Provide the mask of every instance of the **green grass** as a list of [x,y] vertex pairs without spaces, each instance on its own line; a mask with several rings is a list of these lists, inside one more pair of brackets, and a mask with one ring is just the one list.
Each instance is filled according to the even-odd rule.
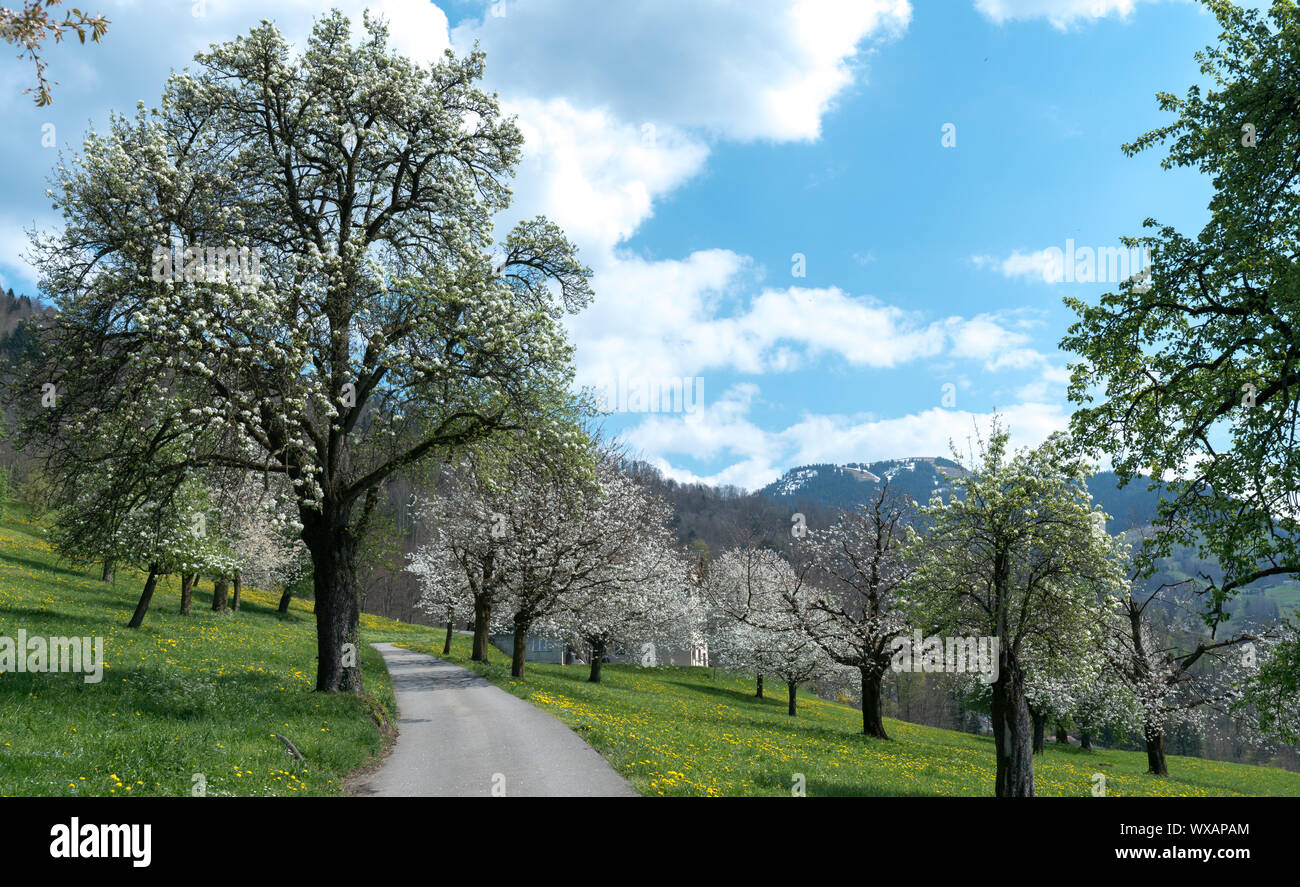
[[[469,667],[506,690],[546,710],[575,729],[643,794],[674,796],[790,795],[795,774],[803,774],[808,796],[877,796],[992,795],[994,780],[994,758],[992,738],[886,720],[890,742],[861,736],[861,715],[856,709],[800,694],[798,717],[787,716],[784,686],[769,680],[771,699],[755,699],[751,679],[700,668],[640,668],[624,665],[604,665],[602,684],[587,684],[587,667],[528,664],[523,681],[510,678],[509,657],[493,648],[488,665],[469,662],[469,637],[456,634],[449,661]],[[1035,759],[1036,793],[1049,796],[1090,796],[1095,772],[1105,774],[1108,795],[1214,796],[1221,795],[1300,795],[1300,775],[1279,769],[1170,756],[1168,779],[1147,776],[1145,753],[1057,748],[1050,740],[1044,753]],[[441,657],[442,634],[421,642],[414,630],[375,637]]]
[[1300,582],[1289,581],[1267,589],[1265,595],[1275,601],[1283,615],[1294,615],[1300,611]]
[[[0,673],[0,795],[79,796],[190,795],[201,773],[209,796],[340,795],[345,775],[367,763],[384,744],[370,709],[380,706],[390,718],[394,701],[381,656],[367,646],[363,652],[363,678],[371,698],[314,693],[315,627],[310,603],[295,602],[285,617],[277,615],[278,596],[245,588],[240,613],[212,614],[210,583],[196,591],[193,616],[180,617],[178,582],[174,579],[160,586],[142,630],[125,629],[143,584],[139,575],[122,570],[113,585],[57,559],[32,525],[11,504],[0,522],[0,636],[88,636],[104,637],[107,664],[101,684],[87,684],[79,674]],[[286,735],[304,754],[304,763],[292,758],[272,732]]]

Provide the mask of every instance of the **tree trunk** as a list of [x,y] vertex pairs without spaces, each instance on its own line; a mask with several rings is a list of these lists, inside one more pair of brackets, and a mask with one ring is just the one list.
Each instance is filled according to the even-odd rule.
[[757,685],[755,694],[757,698],[764,698],[763,691],[763,675],[758,673],[756,683]]
[[474,633],[471,660],[487,663],[488,636],[491,618],[491,598],[488,593],[476,594],[474,600]]
[[359,602],[355,573],[356,542],[345,514],[332,514],[326,505],[323,511],[305,513],[303,538],[312,556],[318,652],[316,692],[360,692],[362,688],[360,649]]
[[240,574],[236,573],[233,578],[232,582],[233,586],[233,593],[231,603],[231,607],[233,611],[238,612],[240,608],[242,585],[242,578]]
[[137,606],[127,626],[129,628],[140,628],[142,625],[156,587],[160,568],[156,565],[150,565],[148,576]]
[[1080,747],[1085,750],[1092,750],[1091,736],[1090,732],[1085,730],[1080,730]]
[[228,596],[228,580],[224,576],[220,577],[214,577],[213,583],[214,587],[212,609],[213,612],[223,613],[227,612]]
[[514,625],[512,665],[512,677],[518,678],[523,677],[525,669],[528,622],[522,622],[516,618]]
[[446,623],[446,630],[444,646],[442,651],[444,656],[450,655],[453,635],[453,621],[449,619]]
[[278,613],[283,615],[288,613],[291,601],[293,596],[291,591],[287,588],[282,593],[279,603]]
[[102,566],[101,581],[108,583],[112,583],[114,576],[114,563],[113,559],[105,559]]
[[797,685],[793,682],[788,682],[788,715],[792,717],[796,716],[797,710],[796,700],[797,698]]
[[882,739],[889,739],[883,725],[882,708],[882,686],[881,673],[870,668],[860,668],[862,697],[863,734]]
[[196,580],[196,573],[182,573],[181,578],[181,594],[180,613],[184,616],[190,616],[192,612],[193,593]]
[[1000,654],[1002,661],[998,679],[992,686],[991,711],[997,761],[995,784],[995,797],[1030,797],[1034,796],[1032,720],[1024,694],[1023,675],[1008,661],[1004,647]]
[[1155,727],[1148,727],[1145,732],[1146,747],[1148,759],[1148,772],[1155,775],[1162,776],[1168,775],[1165,753],[1165,739],[1162,729]]
[[605,643],[598,643],[592,645],[592,660],[588,682],[597,683],[601,683],[601,666],[605,651]]
[[1058,722],[1056,728],[1056,740],[1057,744],[1065,745],[1069,744],[1068,732],[1063,724]]
[[1033,728],[1033,738],[1032,751],[1036,754],[1041,754],[1045,752],[1045,728],[1047,717],[1045,713],[1033,712],[1031,709],[1031,717]]

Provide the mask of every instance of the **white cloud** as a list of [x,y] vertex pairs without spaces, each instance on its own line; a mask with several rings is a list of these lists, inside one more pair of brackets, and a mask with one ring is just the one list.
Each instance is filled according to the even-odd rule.
[[[994,415],[936,407],[900,417],[881,418],[870,415],[809,415],[782,430],[767,432],[748,420],[749,407],[759,396],[753,385],[728,391],[719,403],[693,416],[651,416],[621,435],[633,449],[653,454],[650,460],[668,477],[684,482],[734,485],[753,490],[777,479],[790,466],[815,463],[838,463],[918,456],[950,456],[952,442],[964,453],[977,435],[987,435]],[[1029,400],[998,411],[1015,447],[1037,445],[1053,432],[1067,428],[1068,415],[1059,403]],[[699,475],[671,463],[671,453],[709,460],[729,456],[734,460],[713,474]]]
[[482,20],[463,23],[452,32],[453,43],[463,52],[477,40],[488,55],[488,81],[506,97],[520,94],[542,99],[564,97],[580,107],[605,108],[626,122],[698,128],[736,139],[808,140],[818,137],[822,114],[853,81],[865,38],[899,34],[911,20],[909,0],[735,0],[702,4],[685,0],[628,0],[595,4],[581,0],[505,0],[504,15],[493,15],[489,4]]
[[1016,396],[1020,401],[1046,402],[1056,400],[1064,400],[1071,373],[1067,367],[1045,362],[1039,378],[1017,389]]
[[[35,279],[37,275],[36,269],[29,264],[24,257],[30,249],[30,241],[25,229],[33,224],[35,220],[20,222],[9,216],[0,216],[0,268],[8,269],[13,276],[28,279]],[[7,275],[2,281],[6,288],[14,282]],[[22,285],[17,283],[15,290],[20,289]]]
[[504,102],[504,111],[516,114],[526,142],[510,218],[517,219],[545,213],[586,249],[599,251],[599,257],[632,234],[652,213],[654,199],[677,188],[702,169],[709,151],[701,141],[664,124],[647,129],[617,119],[604,109],[589,110],[577,108],[565,99],[518,98]]
[[[853,417],[825,416],[809,417],[782,433],[796,448],[790,464],[825,462],[865,461],[912,456],[950,456],[950,440],[964,451],[966,439],[973,439],[976,433],[987,434],[993,417],[991,413],[979,413],[935,407],[921,412],[898,417],[860,420]],[[1031,446],[1042,442],[1050,433],[1066,426],[1068,417],[1057,404],[1028,402],[999,410],[1003,423],[1009,428],[1013,446]]]
[[1055,27],[1063,30],[1080,21],[1090,21],[1115,15],[1125,19],[1133,12],[1138,0],[975,0],[975,7],[982,14],[997,24],[1003,24],[1009,21],[1036,19],[1046,19]]
[[957,317],[951,318],[946,323],[948,332],[952,339],[951,356],[970,359],[991,360],[1010,349],[1023,345],[1030,339],[1026,334],[1007,329],[1003,320],[989,314],[982,314],[968,320]]
[[977,267],[995,270],[1010,278],[1037,278],[1048,284],[1060,283],[1064,277],[1064,252],[1058,247],[1050,247],[1030,253],[1015,249],[1007,258],[1000,259],[989,255],[972,256],[972,261]]
[[[361,26],[364,11],[388,21],[390,46],[421,64],[436,62],[450,45],[449,23],[445,12],[434,3],[405,0],[332,0],[328,4],[315,0],[279,0],[271,7],[260,0],[191,0],[177,3],[171,9],[170,31],[188,19],[190,23],[183,33],[172,35],[193,44],[194,50],[206,50],[210,42],[229,39],[254,27],[263,19],[273,20],[298,51],[302,51],[314,21],[326,15],[331,8],[339,8],[352,22],[354,39],[362,33]],[[164,10],[154,10],[152,2],[140,8],[151,19]],[[109,18],[116,22],[120,16],[111,14]],[[201,7],[202,15],[193,14]],[[126,3],[128,9],[136,3]]]
[[853,368],[885,369],[940,356],[982,361],[987,372],[1039,366],[1046,358],[1026,346],[1030,338],[1016,327],[1027,324],[1022,312],[938,320],[866,297],[854,296],[838,288],[764,288],[748,300],[740,296],[754,284],[750,260],[727,250],[697,251],[684,261],[648,261],[625,255],[599,272],[595,281],[597,301],[571,324],[578,349],[579,382],[607,388],[619,377],[664,378],[692,377],[712,371],[757,375],[797,371],[822,358]]

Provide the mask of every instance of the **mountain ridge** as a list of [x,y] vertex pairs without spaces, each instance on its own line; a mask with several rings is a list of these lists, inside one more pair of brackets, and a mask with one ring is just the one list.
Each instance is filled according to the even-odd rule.
[[[859,507],[878,494],[881,484],[887,481],[891,488],[921,504],[927,504],[934,493],[945,494],[952,490],[952,479],[969,473],[959,463],[944,457],[915,456],[880,460],[874,462],[818,463],[796,466],[758,491],[767,499],[782,504],[806,502],[837,509]],[[1153,489],[1142,479],[1135,479],[1122,488],[1115,472],[1101,471],[1089,478],[1089,491],[1110,517],[1110,532],[1119,532],[1148,524],[1155,518],[1161,497],[1160,484]]]

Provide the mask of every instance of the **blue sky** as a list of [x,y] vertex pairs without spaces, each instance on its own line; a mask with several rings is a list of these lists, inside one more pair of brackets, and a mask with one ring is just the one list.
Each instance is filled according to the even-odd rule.
[[[478,43],[487,52],[489,84],[519,121],[527,139],[509,219],[546,213],[570,232],[595,272],[596,303],[572,323],[581,382],[614,394],[702,378],[703,400],[685,413],[615,412],[605,424],[669,476],[754,488],[803,463],[944,454],[1000,410],[1018,443],[1031,445],[1067,422],[1066,367],[1070,357],[1056,349],[1070,319],[1063,295],[1096,298],[1114,283],[1063,281],[1049,249],[1118,247],[1149,215],[1191,232],[1200,226],[1210,186],[1192,171],[1161,171],[1159,151],[1125,159],[1119,145],[1166,121],[1153,100],[1158,89],[1182,94],[1199,76],[1192,53],[1217,38],[1217,24],[1198,4],[1181,0],[757,0],[726,2],[523,0],[441,4],[390,0],[374,4],[338,2],[356,21],[367,5],[389,18],[398,49],[424,61]],[[23,260],[24,227],[56,224],[42,193],[58,155],[41,140],[75,147],[88,125],[103,126],[109,110],[156,103],[168,70],[186,65],[196,50],[271,18],[295,41],[329,3],[106,2],[94,7],[113,20],[103,46],[57,46],[48,53],[56,103],[40,110],[19,93],[32,81],[31,63],[0,59],[0,161],[0,284],[33,294],[36,276]],[[943,145],[947,123],[956,145]]]

